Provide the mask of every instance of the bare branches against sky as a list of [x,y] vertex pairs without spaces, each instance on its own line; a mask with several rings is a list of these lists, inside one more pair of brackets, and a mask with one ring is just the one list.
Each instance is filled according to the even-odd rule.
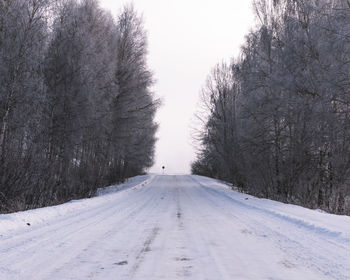
[[[204,1],[196,0],[189,1],[185,0],[172,1],[168,0],[134,0],[133,2],[136,10],[143,15],[145,27],[148,33],[149,43],[149,64],[155,75],[156,81],[154,88],[155,94],[163,99],[163,105],[158,112],[157,120],[160,124],[158,135],[159,139],[156,148],[156,162],[150,172],[161,172],[161,168],[164,164],[168,173],[190,173],[190,163],[195,157],[190,137],[190,123],[193,116],[201,87],[205,84],[207,74],[216,63],[223,60],[228,61],[239,53],[240,47],[244,41],[244,37],[254,24],[253,18],[252,1],[242,0],[208,0]],[[110,10],[113,14],[117,14],[121,7],[130,1],[101,0],[101,6]]]

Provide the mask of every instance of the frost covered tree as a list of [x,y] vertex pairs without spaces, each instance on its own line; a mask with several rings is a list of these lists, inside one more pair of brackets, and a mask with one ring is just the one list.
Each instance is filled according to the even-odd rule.
[[[211,159],[211,165],[217,168],[213,174],[208,174],[225,179],[240,185],[246,190],[257,195],[300,204],[314,208],[318,207],[336,213],[350,213],[350,188],[348,183],[350,167],[349,125],[349,84],[347,78],[349,74],[349,40],[350,8],[347,1],[309,1],[297,0],[273,1],[261,0],[254,3],[258,24],[257,28],[248,34],[238,63],[231,66],[233,81],[239,90],[239,94],[231,93],[235,98],[235,114],[231,119],[235,121],[235,144],[231,144],[231,152],[227,152],[225,141],[213,141],[222,138],[222,127],[211,125],[218,115],[223,115],[215,105],[220,99],[216,98],[210,99],[210,106],[214,108],[206,119],[206,125],[202,131],[201,148],[198,159],[193,165],[193,171],[197,172],[199,166],[209,167],[204,160]],[[236,168],[231,170],[231,177],[226,175],[225,167],[221,164],[230,153],[234,155],[233,161]],[[226,108],[228,115],[233,108]],[[208,126],[212,136],[208,137]],[[218,147],[212,143],[219,143]]]
[[142,21],[135,11],[133,6],[127,5],[123,10],[118,19],[117,27],[119,36],[117,42],[117,70],[115,76],[115,82],[119,90],[119,95],[114,98],[112,104],[112,109],[113,113],[112,120],[113,124],[112,137],[120,141],[120,145],[116,146],[113,152],[118,159],[118,164],[119,172],[125,176],[133,175],[142,172],[143,167],[150,167],[153,163],[153,159],[155,139],[155,133],[157,129],[157,125],[153,120],[159,101],[154,99],[151,89],[153,82],[152,74],[147,67],[147,40]]
[[[224,63],[215,67],[207,80],[206,86],[203,89],[201,95],[202,113],[196,116],[201,121],[205,120],[201,123],[204,134],[200,129],[196,136],[196,138],[206,144],[199,151],[206,166],[202,163],[198,162],[192,168],[197,171],[202,174],[201,168],[208,169],[212,176],[219,176],[223,179],[240,183],[236,159],[240,152],[238,140],[239,126],[237,118],[237,100],[240,92],[239,85],[235,80],[235,77],[232,68]],[[208,111],[210,116],[206,116]]]
[[22,0],[7,1],[1,0],[0,5],[0,91],[0,211],[9,211],[36,207],[65,201],[74,198],[90,196],[94,194],[97,187],[123,180],[128,176],[142,173],[153,164],[156,126],[154,116],[159,103],[153,96],[151,89],[153,78],[147,64],[147,38],[140,18],[132,7],[126,7],[116,20],[99,6],[96,0],[64,0],[60,1]]
[[0,205],[11,199],[12,196],[20,196],[29,186],[31,179],[36,180],[36,163],[40,164],[40,159],[35,156],[41,152],[37,144],[39,140],[42,128],[40,122],[43,106],[45,88],[43,78],[41,65],[44,58],[48,34],[47,21],[46,16],[50,2],[37,0],[26,1],[22,0],[7,1],[1,0],[0,5]]
[[100,168],[105,167],[103,160],[107,137],[107,128],[110,122],[108,105],[111,101],[111,97],[117,90],[113,80],[113,76],[116,70],[115,63],[116,34],[112,18],[97,6],[96,1],[84,1],[80,3],[73,1],[67,1],[59,9],[59,16],[53,24],[53,32],[45,63],[45,75],[47,87],[47,132],[46,147],[48,160],[52,162],[56,178],[57,177],[62,179],[58,182],[68,188],[71,184],[78,185],[75,181],[70,181],[76,174],[77,170],[85,170],[77,177],[84,177],[78,180],[80,187],[84,187],[80,180],[83,179],[90,187],[94,186],[93,181],[102,176]]

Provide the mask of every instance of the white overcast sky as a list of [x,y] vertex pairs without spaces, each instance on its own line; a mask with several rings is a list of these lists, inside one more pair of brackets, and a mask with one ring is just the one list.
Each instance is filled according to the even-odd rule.
[[[254,25],[254,19],[252,7],[252,0],[133,0],[134,5],[137,11],[143,16],[145,28],[148,34],[149,52],[149,67],[154,71],[156,82],[154,89],[156,95],[162,99],[163,105],[156,116],[156,120],[160,125],[156,147],[155,165],[151,168],[149,172],[159,173],[164,164],[167,173],[190,173],[190,164],[195,158],[195,151],[191,143],[190,128],[198,101],[199,93],[205,82],[207,76],[216,64],[223,61],[228,61],[239,54],[240,47],[244,42],[244,37]],[[116,16],[123,5],[131,2],[127,0],[100,0],[101,6],[109,10]]]

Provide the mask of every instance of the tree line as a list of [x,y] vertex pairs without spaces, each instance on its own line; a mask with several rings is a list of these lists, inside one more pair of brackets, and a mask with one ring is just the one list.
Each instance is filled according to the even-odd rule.
[[157,126],[153,118],[160,101],[154,98],[151,88],[154,81],[153,76],[147,65],[147,38],[141,18],[136,12],[132,5],[125,6],[116,18],[101,8],[96,0],[0,0],[0,212],[6,212],[27,209],[60,203],[74,198],[89,197],[95,194],[96,188],[110,184],[131,176],[142,173],[153,164],[154,147]]
[[254,7],[258,25],[247,35],[239,57],[228,63],[218,64],[209,76],[201,94],[201,100],[197,118],[202,123],[195,135],[199,145],[196,161],[192,165],[192,173],[219,178],[230,182],[238,186],[244,191],[258,196],[325,210],[333,213],[350,214],[350,30],[350,2],[345,0],[255,0]]

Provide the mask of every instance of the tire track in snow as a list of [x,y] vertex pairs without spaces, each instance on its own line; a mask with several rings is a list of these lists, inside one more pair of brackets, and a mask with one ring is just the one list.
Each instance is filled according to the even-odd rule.
[[[110,216],[118,210],[120,206],[116,205],[112,209],[110,203],[108,203],[96,208],[89,209],[85,212],[81,212],[77,214],[66,219],[62,218],[61,220],[56,223],[50,224],[46,224],[40,228],[36,228],[35,230],[27,232],[19,236],[15,236],[9,241],[5,239],[7,245],[5,249],[1,249],[0,253],[8,253],[7,250],[13,251],[19,247],[21,247],[20,250],[28,250],[35,247],[39,246],[44,246],[48,244],[52,239],[56,239],[56,236],[71,236],[71,234],[75,233],[79,230],[82,230],[97,224],[105,219],[106,216]],[[81,224],[79,228],[77,228],[77,224]],[[12,245],[8,246],[9,242],[10,244],[15,243]],[[7,259],[10,257],[7,255]]]
[[[13,235],[9,237],[2,238],[2,243],[7,245],[4,248],[0,246],[0,253],[6,253],[6,250],[10,249],[12,250],[18,247],[25,246],[31,244],[31,246],[36,246],[33,242],[37,241],[39,242],[43,241],[42,237],[48,235],[49,237],[51,232],[55,232],[62,228],[69,228],[73,225],[75,225],[83,220],[87,220],[98,216],[105,211],[110,208],[110,204],[115,200],[113,198],[106,201],[101,199],[100,204],[91,208],[87,207],[80,209],[79,213],[71,213],[49,221],[43,224],[39,224],[38,227],[34,227],[34,225],[26,231],[17,233],[17,231],[9,232]],[[131,189],[138,190],[133,195],[145,196],[144,188],[138,188],[139,184]],[[127,204],[127,200],[120,202],[126,204]],[[90,222],[87,226],[91,225],[94,222]],[[66,234],[69,234],[68,230]]]
[[145,257],[145,253],[146,254],[151,251],[151,247],[150,247],[153,242],[158,234],[160,230],[160,228],[158,227],[154,227],[150,233],[146,240],[143,244],[143,246],[139,253],[138,253],[136,257],[136,261],[132,267],[131,270],[130,275],[132,279],[133,277],[139,268]]
[[[60,255],[56,253],[60,251],[66,252],[70,244],[64,246],[67,241],[76,239],[77,245],[84,235],[80,236],[85,229],[95,230],[99,224],[114,219],[115,214],[123,214],[120,210],[127,205],[127,201],[113,204],[113,200],[107,203],[92,209],[86,212],[81,212],[71,216],[66,220],[63,219],[57,223],[47,225],[43,225],[43,229],[36,229],[33,233],[29,232],[21,235],[19,243],[11,246],[4,250],[4,258],[0,259],[1,264],[9,263],[8,267],[17,267],[13,271],[14,274],[20,270],[28,267],[35,273],[42,270],[46,263],[46,268],[52,266],[52,260],[46,258],[42,261],[39,260],[33,264],[33,260],[45,250],[55,244],[57,248],[48,255]],[[122,221],[127,221],[133,214],[142,213],[142,208],[156,198],[146,195],[150,190],[146,187],[138,191],[138,199],[141,205],[136,203],[137,209],[128,209],[123,215],[127,215],[117,222],[122,225]],[[20,255],[31,254],[31,259],[23,259],[18,261]],[[59,260],[68,256],[62,255],[55,259],[56,265]],[[32,235],[35,235],[35,240],[32,239]],[[145,196],[148,200],[144,201]]]
[[[302,263],[308,267],[313,269],[330,278],[338,280],[350,279],[350,274],[349,267],[346,263],[342,263],[344,256],[350,256],[349,250],[330,239],[328,235],[323,232],[321,234],[305,235],[304,226],[299,226],[289,219],[284,220],[279,216],[272,215],[265,209],[261,212],[259,207],[248,205],[241,201],[235,199],[225,193],[214,189],[197,182],[194,178],[190,178],[194,181],[196,181],[199,187],[208,193],[208,199],[216,208],[220,209],[220,212],[228,217],[236,219],[245,224],[256,235],[265,238],[271,238],[275,240],[274,245],[293,257],[298,263]],[[282,225],[286,223],[294,228],[293,232],[289,232],[290,238],[283,230]],[[311,253],[316,244],[324,250],[322,255]],[[345,275],[339,271],[349,271],[349,274]],[[220,200],[222,205],[229,206],[229,208],[220,207]],[[273,220],[274,216],[277,220]],[[309,230],[308,226],[305,230]],[[330,245],[334,245],[330,249]],[[341,251],[338,249],[346,249]],[[239,213],[239,216],[234,213]],[[333,258],[328,257],[333,255]]]
[[[142,280],[146,279],[189,280],[204,279],[208,280],[229,279],[261,280],[340,279],[345,280],[348,271],[344,265],[347,259],[330,261],[329,265],[341,263],[327,272],[335,275],[325,275],[324,264],[328,257],[341,257],[346,244],[331,243],[331,248],[323,244],[330,241],[325,234],[313,235],[302,226],[298,227],[291,221],[281,219],[254,208],[244,207],[244,202],[230,196],[231,192],[224,188],[212,187],[208,184],[194,180],[192,176],[156,176],[152,182],[145,187],[110,196],[99,204],[81,209],[76,213],[71,213],[33,228],[28,228],[25,233],[1,240],[0,249],[3,255],[0,259],[0,279],[12,280],[17,279],[35,280],[44,279],[57,280],[65,279]],[[311,251],[313,245],[308,243],[316,240],[315,245],[326,251],[323,259]],[[288,233],[282,226],[287,226],[294,232]],[[308,263],[304,258],[311,255],[311,259]],[[323,276],[316,270],[320,265]],[[339,248],[340,252],[331,252]]]

